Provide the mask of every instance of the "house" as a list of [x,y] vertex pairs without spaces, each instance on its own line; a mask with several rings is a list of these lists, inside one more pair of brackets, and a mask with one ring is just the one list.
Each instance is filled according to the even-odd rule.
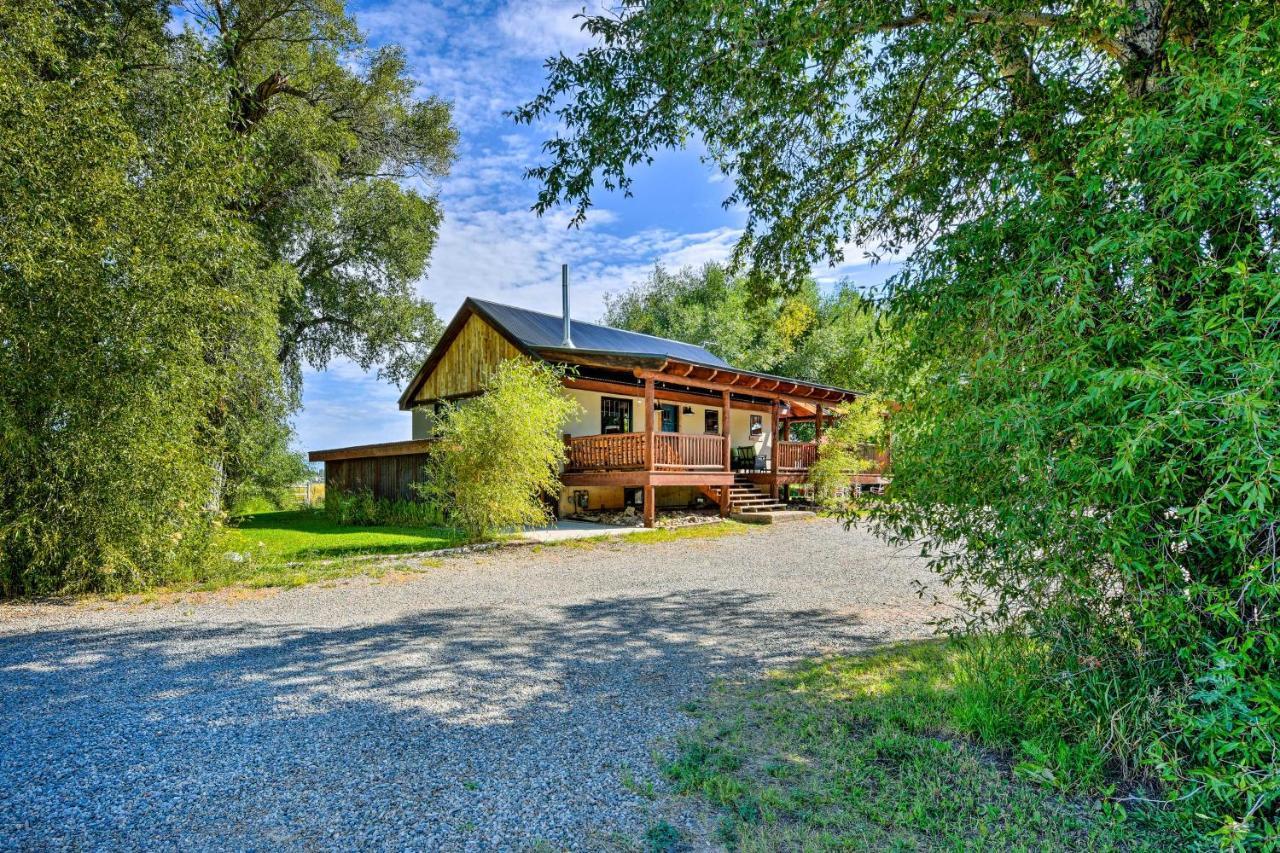
[[[717,504],[723,513],[776,509],[781,491],[806,482],[832,407],[857,397],[854,391],[734,368],[701,346],[570,319],[566,276],[563,313],[558,316],[468,297],[398,402],[401,409],[413,411],[413,440],[311,452],[310,460],[326,462],[326,488],[331,491],[366,489],[383,498],[411,498],[431,441],[433,419],[443,404],[479,394],[489,370],[508,358],[533,358],[568,367],[563,385],[580,407],[576,419],[565,430],[567,461],[562,472],[558,513],[637,506],[650,527],[658,507],[687,506],[702,500]],[[788,441],[792,424],[813,423],[814,441]],[[856,475],[853,482],[874,485],[884,482],[879,472]]]

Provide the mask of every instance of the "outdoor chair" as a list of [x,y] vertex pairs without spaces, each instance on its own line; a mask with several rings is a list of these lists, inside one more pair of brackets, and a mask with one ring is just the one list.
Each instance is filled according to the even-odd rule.
[[757,466],[759,461],[756,455],[754,446],[739,446],[732,449],[732,460],[734,471],[753,471],[758,470]]

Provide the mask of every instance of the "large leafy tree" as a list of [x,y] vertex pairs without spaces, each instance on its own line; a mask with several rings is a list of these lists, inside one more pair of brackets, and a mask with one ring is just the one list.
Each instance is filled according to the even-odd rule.
[[[150,7],[78,10],[41,2],[0,5],[0,366],[0,595],[128,588],[192,576],[202,563],[213,519],[207,508],[217,480],[209,460],[223,454],[230,424],[217,410],[240,388],[270,389],[278,378],[274,355],[275,299],[284,278],[261,252],[252,230],[231,208],[252,178],[239,144],[226,133],[219,74],[196,42],[180,38],[176,57],[162,36],[162,19]],[[162,74],[133,73],[163,65]]]
[[251,386],[234,389],[217,414],[229,439],[221,461],[224,502],[245,491],[271,490],[289,465],[287,416],[297,404],[304,365],[321,369],[340,356],[393,382],[404,382],[420,364],[441,330],[432,305],[415,294],[415,282],[424,274],[442,217],[434,186],[452,164],[456,140],[448,105],[435,97],[418,98],[400,47],[368,48],[341,0],[216,0],[210,3],[183,2],[167,7],[220,69],[227,132],[243,141],[241,149],[254,171],[231,208],[254,226],[266,261],[284,272],[285,280],[277,292],[276,357],[286,384],[282,395]]
[[455,139],[446,104],[416,97],[398,50],[367,51],[341,2],[222,2],[176,6],[144,0],[73,3],[27,0],[0,7],[0,196],[0,558],[0,594],[139,587],[200,572],[220,501],[276,486],[300,469],[287,444],[303,363],[321,366],[340,355],[400,379],[434,339],[439,323],[411,286],[424,270],[441,216],[432,183],[449,168]]
[[1274,832],[1280,816],[1277,746],[1280,636],[1275,516],[1280,430],[1276,217],[1280,186],[1280,21],[1271,2],[1210,3],[1199,0],[1088,0],[978,3],[799,0],[784,3],[651,0],[584,21],[597,44],[580,56],[553,58],[546,90],[517,114],[528,121],[554,112],[567,130],[548,144],[539,208],[567,200],[585,216],[595,185],[626,189],[633,168],[659,149],[699,135],[750,216],[738,259],[793,281],[819,260],[838,259],[848,242],[914,253],[894,285],[893,319],[911,331],[889,393],[906,403],[894,418],[895,484],[876,516],[889,536],[924,539],[938,572],[968,594],[975,612],[1032,632],[1044,657],[1027,676],[1053,696],[1062,731],[1107,750],[1118,764],[1169,783],[1188,824],[1238,843]]
[[786,294],[775,288],[761,289],[746,276],[732,275],[720,264],[707,264],[700,268],[685,268],[672,272],[658,265],[646,280],[629,289],[606,296],[605,321],[612,326],[700,344],[738,368],[781,374],[858,390],[883,384],[883,344],[875,333],[882,314],[875,302],[849,284],[840,284],[825,293],[808,277]]
[[255,224],[271,259],[287,263],[294,279],[279,297],[278,359],[296,391],[304,364],[321,369],[335,357],[348,357],[364,369],[377,368],[391,381],[404,381],[413,373],[438,335],[439,323],[430,304],[416,297],[413,285],[424,273],[442,218],[434,183],[449,171],[457,142],[447,102],[417,96],[400,47],[368,48],[341,0],[213,0],[179,3],[174,7],[226,73],[227,127],[247,139],[258,177],[238,201],[238,209]]
[[658,265],[645,281],[628,290],[606,296],[605,322],[613,326],[700,344],[731,363],[747,369],[766,370],[777,364],[814,323],[817,300],[817,287],[808,282],[800,294],[758,297],[742,278],[730,275],[721,264],[708,264],[700,268],[686,268],[672,272]]

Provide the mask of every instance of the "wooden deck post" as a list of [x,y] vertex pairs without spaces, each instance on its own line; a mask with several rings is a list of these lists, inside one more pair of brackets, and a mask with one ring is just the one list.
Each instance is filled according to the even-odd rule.
[[[645,440],[644,459],[646,472],[654,471],[654,413],[655,395],[654,380],[651,376],[645,378],[644,386],[645,396]],[[651,483],[646,483],[643,488],[643,519],[645,528],[651,528],[655,527],[656,512],[655,488]]]
[[823,431],[823,407],[819,402],[816,406],[815,427],[815,454],[814,459],[817,460],[818,452],[819,454]]
[[645,471],[654,471],[654,412],[655,396],[654,381],[653,377],[647,377],[644,384],[644,413],[645,435],[644,455]]
[[721,434],[724,438],[723,457],[723,467],[726,472],[731,471],[730,420],[731,403],[729,390],[725,388],[722,392],[722,403]]
[[770,452],[771,464],[770,462],[771,474],[770,495],[772,500],[778,500],[779,489],[777,480],[779,459],[779,440],[778,436],[779,414],[779,400],[775,397],[771,402],[771,431],[772,435]]
[[730,497],[730,486],[726,485],[719,488],[719,513],[722,518],[727,517],[729,513]]

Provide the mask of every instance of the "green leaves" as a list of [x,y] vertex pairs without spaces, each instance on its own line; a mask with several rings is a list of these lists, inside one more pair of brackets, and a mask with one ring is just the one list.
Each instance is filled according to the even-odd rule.
[[544,498],[559,495],[558,473],[565,457],[563,430],[577,405],[564,394],[560,375],[547,365],[521,358],[504,361],[489,377],[483,395],[448,406],[436,422],[438,440],[431,452],[424,495],[447,510],[451,522],[474,539],[490,538],[519,526],[544,523],[549,517]]
[[606,322],[613,326],[700,344],[735,366],[856,389],[873,387],[883,369],[884,355],[883,342],[875,338],[875,326],[882,318],[874,303],[851,286],[843,285],[824,296],[811,279],[788,294],[775,287],[762,294],[767,285],[744,276],[732,276],[720,265],[709,264],[700,269],[687,268],[672,272],[658,266],[646,281],[628,291],[606,296]]
[[[1259,651],[1278,643],[1276,496],[1280,489],[1280,271],[1276,200],[1280,197],[1280,22],[1271,3],[1090,2],[1002,3],[981,11],[944,3],[904,6],[858,2],[715,2],[627,4],[614,18],[587,20],[601,41],[585,55],[552,63],[546,91],[517,114],[527,122],[554,114],[566,132],[547,147],[539,209],[566,201],[586,212],[595,183],[626,186],[632,163],[695,132],[735,187],[728,200],[749,214],[738,256],[761,281],[782,280],[796,293],[815,262],[840,259],[849,244],[915,252],[891,288],[888,379],[877,390],[904,405],[893,417],[894,483],[873,522],[888,536],[924,547],[979,623],[1010,624],[1043,640],[1047,665],[1030,673],[1062,706],[1054,723],[1080,739],[1115,730],[1132,708],[1144,708],[1119,737],[1098,736],[1132,777],[1159,772],[1185,825],[1245,845],[1279,832],[1275,791],[1277,658]],[[1084,651],[1103,663],[1095,679],[1052,680]],[[1191,699],[1206,674],[1224,671],[1214,708],[1209,714]]]
[[218,76],[193,45],[163,73],[140,78],[120,73],[121,66],[149,61],[163,50],[159,20],[143,15],[130,33],[116,29],[114,21],[82,18],[38,2],[0,9],[0,152],[0,218],[7,224],[0,236],[0,436],[0,595],[127,589],[186,578],[200,571],[216,516],[206,508],[217,493],[226,427],[219,405],[238,387],[269,388],[276,375],[272,355],[275,282],[264,270],[253,237],[230,208],[244,174],[237,145],[225,135],[225,99],[195,96],[217,85]]
[[171,26],[166,4],[60,5],[37,1],[0,8],[0,194],[0,438],[0,594],[140,587],[199,572],[222,503],[254,490],[271,491],[298,476],[300,460],[287,447],[303,363],[321,366],[342,355],[395,379],[410,375],[440,331],[434,312],[413,290],[433,246],[441,215],[432,184],[450,168],[456,137],[446,103],[416,98],[399,49],[368,51],[341,0],[237,0],[184,9],[181,31]]

